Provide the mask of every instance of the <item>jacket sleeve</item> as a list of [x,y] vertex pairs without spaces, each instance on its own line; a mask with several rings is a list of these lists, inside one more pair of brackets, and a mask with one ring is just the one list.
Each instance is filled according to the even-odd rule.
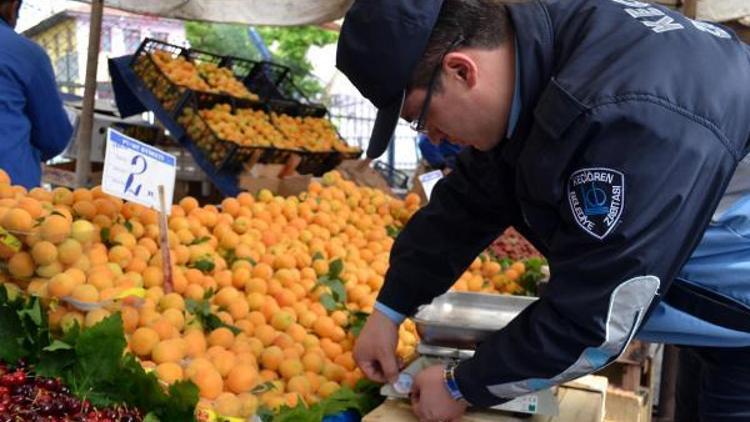
[[[526,309],[506,327],[494,334],[480,345],[474,357],[461,363],[455,371],[459,387],[468,402],[486,407],[594,372],[616,359],[630,342],[647,315],[700,240],[736,164],[736,159],[725,146],[728,142],[722,135],[672,109],[649,102],[632,102],[598,107],[578,119],[560,141],[579,146],[578,151],[564,175],[564,196],[553,206],[558,208],[560,224],[550,241],[548,256],[552,275],[545,295]],[[613,193],[621,194],[617,199],[621,213],[613,205]],[[605,211],[595,209],[597,205],[609,205]],[[611,180],[596,175],[613,175]],[[613,229],[606,233],[609,222]]]
[[73,130],[62,104],[62,100],[58,91],[53,70],[49,59],[43,51],[35,51],[37,64],[29,80],[29,84],[26,88],[26,96],[27,100],[26,111],[31,124],[31,144],[40,151],[41,159],[45,161],[54,157],[61,153],[69,143]]
[[459,157],[457,169],[439,182],[434,189],[429,204],[416,213],[407,224],[394,243],[390,257],[390,266],[378,298],[378,302],[403,315],[412,315],[417,307],[430,301],[447,290],[483,249],[487,247],[510,223],[512,214],[515,210],[515,202],[510,195],[512,176],[510,167],[501,163],[501,157],[467,148]]

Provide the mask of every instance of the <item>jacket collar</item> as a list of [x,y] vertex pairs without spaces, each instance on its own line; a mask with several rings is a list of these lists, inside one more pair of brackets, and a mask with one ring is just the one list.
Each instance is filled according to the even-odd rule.
[[521,102],[522,108],[512,137],[504,149],[504,158],[513,164],[522,146],[522,140],[527,137],[533,123],[535,109],[542,92],[549,82],[553,74],[554,58],[554,40],[552,26],[547,8],[538,0],[507,4],[516,39],[517,53],[517,58],[520,62],[520,69],[522,73],[516,76],[520,81]]

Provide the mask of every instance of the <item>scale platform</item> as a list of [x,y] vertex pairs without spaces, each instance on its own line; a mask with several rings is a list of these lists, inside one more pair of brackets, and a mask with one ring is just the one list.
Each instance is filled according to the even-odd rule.
[[[424,368],[437,364],[468,359],[473,356],[476,345],[489,335],[502,328],[524,309],[536,300],[535,298],[456,292],[449,292],[434,299],[432,303],[421,307],[414,317],[414,321],[421,340],[417,350],[419,356],[401,372],[412,378]],[[554,387],[520,397],[492,408],[494,410],[532,415],[555,416],[559,415],[559,405],[554,393]],[[408,393],[400,393],[393,385],[387,384],[381,388],[381,394],[389,398],[408,399]]]

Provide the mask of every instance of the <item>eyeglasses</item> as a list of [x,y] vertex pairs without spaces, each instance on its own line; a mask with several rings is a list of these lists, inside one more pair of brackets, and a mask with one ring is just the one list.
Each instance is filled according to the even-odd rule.
[[426,119],[430,104],[431,99],[435,86],[436,81],[442,67],[443,61],[446,55],[461,44],[464,40],[463,36],[459,35],[456,38],[441,56],[441,57],[434,69],[428,82],[428,86],[426,96],[423,102],[421,111],[417,119],[410,122],[411,129],[419,133],[426,134]]

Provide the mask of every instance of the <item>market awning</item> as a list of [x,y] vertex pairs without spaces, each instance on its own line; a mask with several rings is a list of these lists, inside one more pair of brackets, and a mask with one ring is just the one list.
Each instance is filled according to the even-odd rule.
[[[193,20],[254,25],[273,25],[284,26],[318,24],[329,22],[341,18],[349,8],[353,0],[164,0],[154,1],[132,0],[105,0],[105,6],[136,13],[188,20]],[[79,0],[89,3],[91,0]]]

